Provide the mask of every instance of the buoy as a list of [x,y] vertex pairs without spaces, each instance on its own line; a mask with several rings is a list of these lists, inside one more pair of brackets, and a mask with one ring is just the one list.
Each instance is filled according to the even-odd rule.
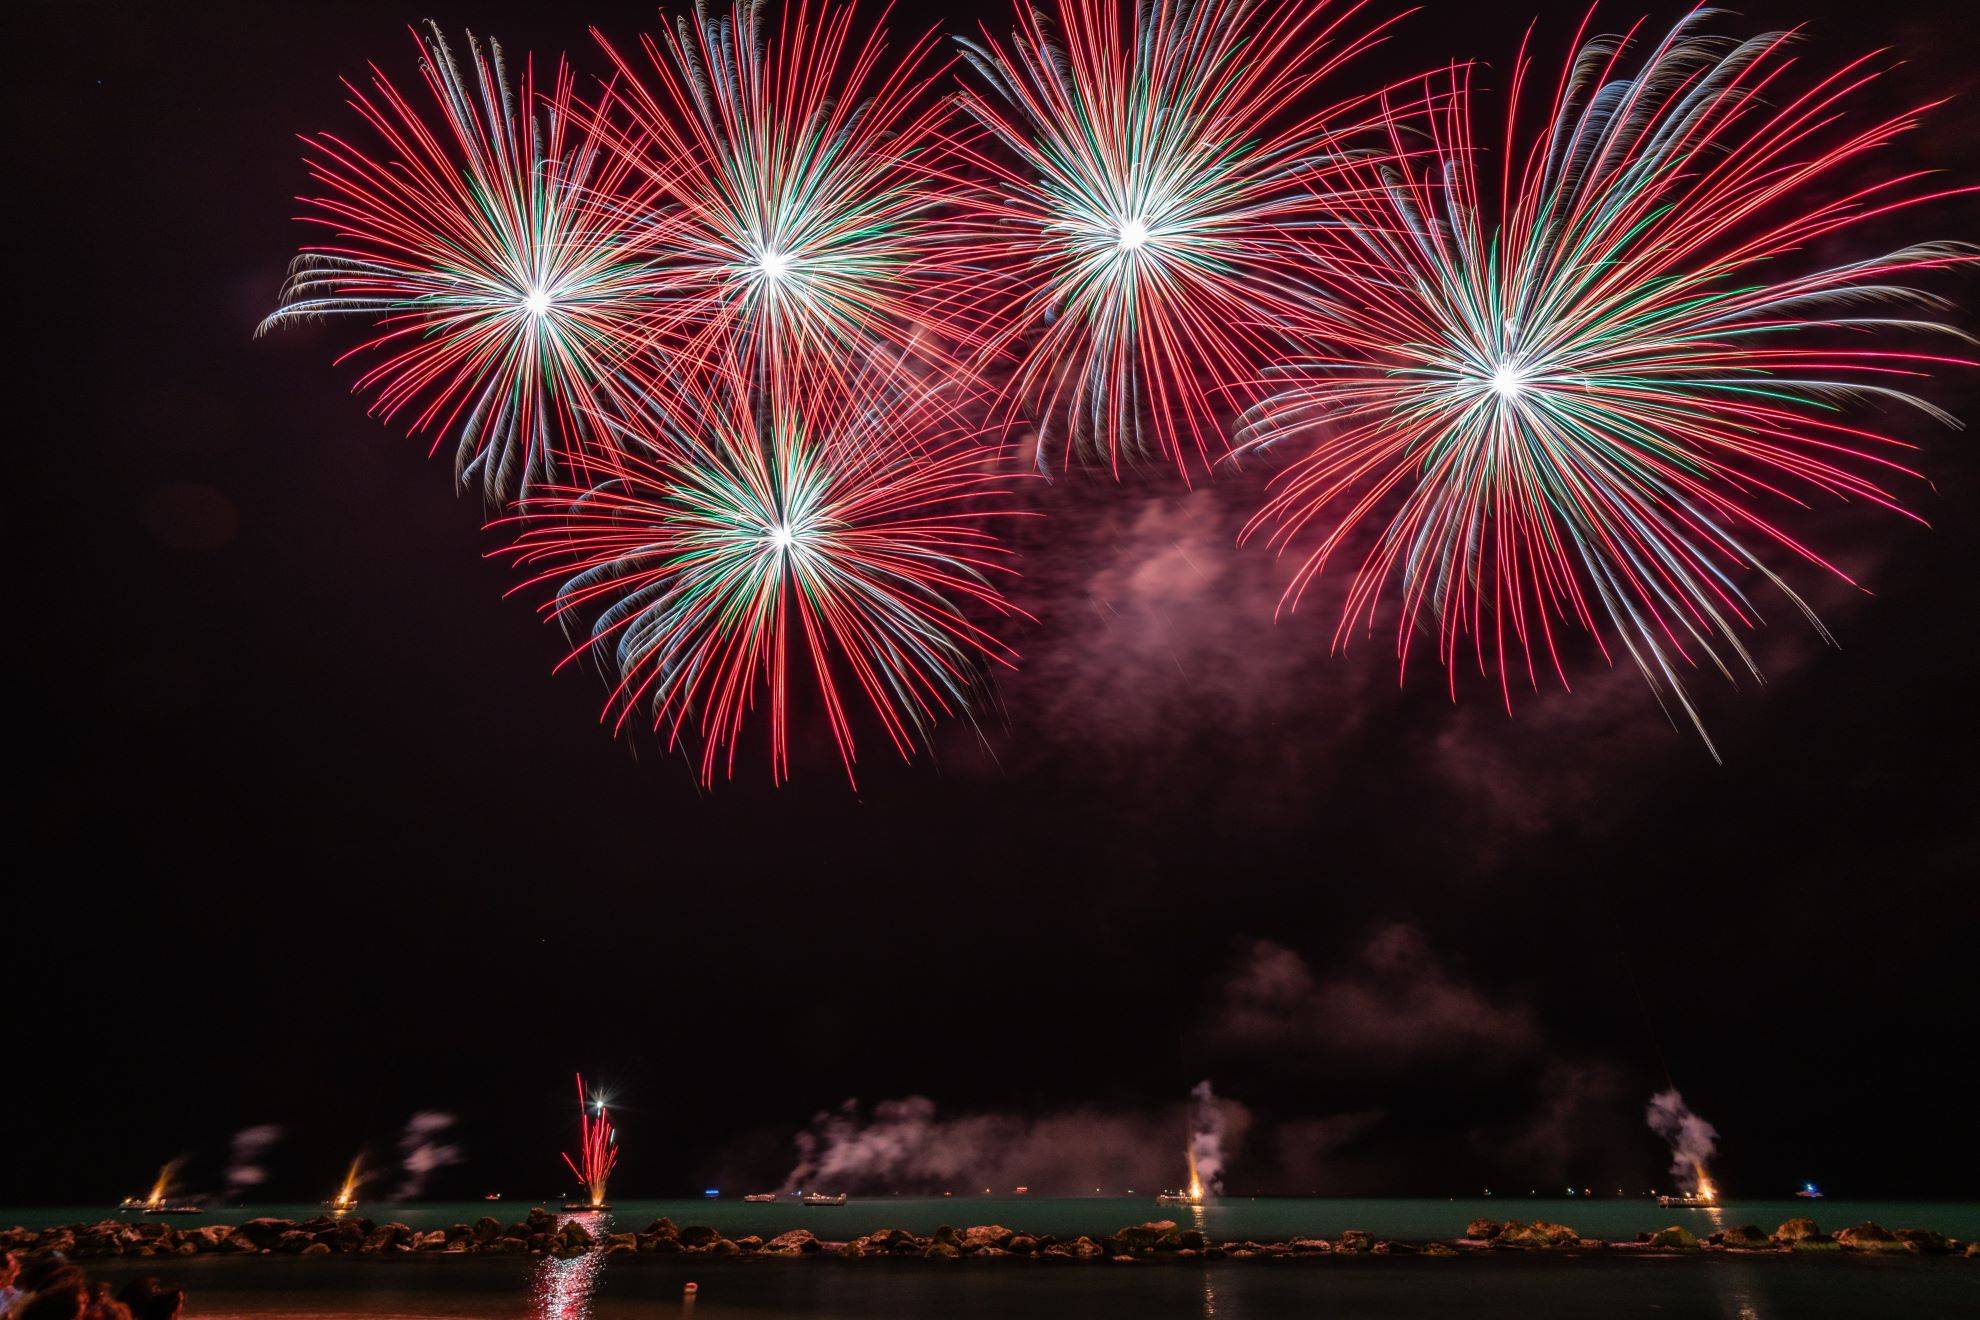
[[685,1284],[684,1291],[685,1294],[694,1294],[698,1292],[698,1283],[690,1281]]

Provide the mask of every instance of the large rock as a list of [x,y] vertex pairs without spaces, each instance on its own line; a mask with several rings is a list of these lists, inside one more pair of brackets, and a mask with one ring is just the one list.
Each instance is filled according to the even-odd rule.
[[502,1224],[493,1216],[484,1216],[475,1221],[471,1229],[472,1235],[477,1242],[491,1242],[502,1235]]
[[1934,1231],[1914,1228],[1895,1229],[1895,1237],[1913,1250],[1923,1254],[1949,1254],[1955,1249],[1954,1242]]
[[582,1223],[575,1219],[566,1222],[555,1235],[559,1245],[565,1248],[581,1251],[586,1250],[594,1245],[595,1239]]
[[506,1235],[497,1238],[485,1245],[482,1250],[491,1254],[526,1254],[530,1249],[528,1241],[522,1237]]
[[1780,1243],[1791,1243],[1807,1238],[1818,1238],[1823,1236],[1816,1222],[1810,1218],[1799,1217],[1783,1222],[1772,1234],[1773,1240]]
[[961,1252],[957,1246],[946,1242],[931,1241],[922,1253],[925,1258],[955,1260],[960,1258]]
[[774,1237],[763,1243],[762,1253],[782,1256],[792,1256],[817,1252],[820,1246],[819,1241],[809,1229],[793,1229]]
[[1495,1246],[1520,1249],[1556,1249],[1576,1246],[1580,1236],[1573,1228],[1557,1223],[1537,1220],[1529,1223],[1510,1221],[1501,1226],[1500,1232],[1491,1239]]
[[999,1225],[980,1225],[966,1228],[961,1235],[962,1246],[966,1250],[973,1250],[987,1247],[1002,1248],[1015,1236],[1014,1231]]
[[1649,1247],[1656,1250],[1693,1250],[1699,1246],[1697,1237],[1688,1228],[1674,1225],[1653,1233],[1648,1240]]
[[690,1225],[679,1230],[679,1240],[685,1248],[707,1248],[720,1239],[720,1233],[713,1228],[703,1225]]
[[283,1234],[298,1229],[296,1223],[290,1220],[268,1217],[258,1217],[247,1221],[238,1226],[238,1232],[259,1247],[274,1247]]
[[[1343,1232],[1338,1241],[1337,1250],[1350,1253],[1362,1253],[1371,1251],[1374,1244],[1371,1236],[1363,1230],[1348,1229]],[[1246,1246],[1254,1246],[1248,1242]]]
[[1761,1232],[1757,1226],[1748,1225],[1724,1229],[1712,1234],[1710,1240],[1718,1245],[1734,1250],[1761,1250],[1772,1249],[1774,1244],[1771,1238]]
[[1114,1235],[1115,1239],[1131,1250],[1143,1250],[1154,1249],[1161,1245],[1166,1245],[1172,1249],[1176,1246],[1179,1235],[1177,1224],[1171,1220],[1159,1220],[1123,1228]]
[[1483,1218],[1477,1218],[1468,1223],[1464,1237],[1473,1240],[1489,1241],[1496,1238],[1505,1226],[1499,1221]]
[[1858,1225],[1840,1230],[1835,1236],[1839,1244],[1848,1250],[1877,1253],[1910,1251],[1912,1246],[1873,1222],[1866,1222]]

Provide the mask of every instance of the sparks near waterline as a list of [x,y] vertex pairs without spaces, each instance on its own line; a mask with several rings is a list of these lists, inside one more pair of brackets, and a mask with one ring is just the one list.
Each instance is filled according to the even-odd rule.
[[[1699,663],[1760,675],[1741,635],[1761,618],[1740,578],[1769,582],[1820,630],[1813,612],[1769,563],[1778,556],[1849,576],[1780,523],[1768,507],[1830,496],[1904,513],[1891,485],[1912,478],[1902,437],[1852,424],[1842,404],[1891,402],[1951,421],[1911,391],[1936,367],[1964,360],[1926,351],[1846,346],[1868,332],[1957,335],[1926,316],[1874,310],[1939,306],[1911,278],[1973,259],[1963,246],[1932,242],[1801,274],[1791,269],[1801,255],[1871,220],[1945,195],[1909,173],[1858,181],[1874,153],[1911,128],[1924,108],[1859,125],[1847,107],[1877,75],[1863,58],[1794,92],[1786,33],[1738,41],[1707,35],[1696,12],[1653,45],[1633,74],[1624,72],[1635,37],[1582,39],[1556,87],[1547,132],[1523,142],[1517,112],[1530,63],[1523,48],[1513,71],[1502,158],[1493,163],[1475,139],[1469,70],[1452,70],[1443,107],[1424,121],[1390,120],[1391,154],[1348,164],[1342,224],[1314,241],[1315,258],[1337,272],[1350,295],[1306,307],[1306,331],[1323,349],[1287,368],[1280,389],[1247,419],[1250,446],[1312,439],[1251,525],[1285,548],[1318,534],[1285,595],[1286,608],[1365,530],[1369,543],[1349,582],[1336,645],[1398,594],[1397,653],[1406,666],[1417,633],[1432,636],[1453,683],[1464,656],[1495,678],[1509,707],[1514,673],[1535,684],[1543,667],[1568,680],[1562,630],[1618,639],[1662,699],[1673,699],[1705,737],[1682,672]],[[1410,153],[1406,135],[1426,128],[1435,151]]]
[[568,1152],[561,1157],[586,1190],[587,1201],[566,1204],[565,1209],[598,1211],[611,1208],[607,1201],[608,1180],[618,1158],[616,1136],[604,1098],[587,1092],[581,1074],[576,1077],[580,1121],[580,1142],[576,1159]]

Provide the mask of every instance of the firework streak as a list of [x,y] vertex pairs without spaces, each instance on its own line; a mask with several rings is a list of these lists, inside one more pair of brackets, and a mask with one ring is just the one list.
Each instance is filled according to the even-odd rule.
[[981,507],[1005,484],[976,435],[956,427],[950,406],[902,394],[884,378],[797,403],[785,390],[753,391],[746,367],[724,369],[684,425],[675,406],[655,408],[643,435],[627,437],[622,475],[592,488],[547,488],[523,506],[515,555],[538,574],[525,586],[558,584],[547,612],[559,620],[592,619],[588,643],[617,677],[607,710],[616,729],[644,705],[671,746],[692,734],[704,783],[733,770],[737,741],[759,698],[767,699],[772,776],[786,777],[792,687],[802,678],[822,708],[850,778],[857,758],[848,698],[859,692],[897,750],[907,757],[934,718],[964,711],[987,662],[1009,665],[1016,657],[963,613],[962,602],[998,615],[1014,612],[990,580],[1004,552],[987,527],[998,511]]
[[1553,669],[1564,683],[1563,629],[1616,637],[1657,690],[1699,721],[1680,674],[1703,659],[1727,674],[1756,668],[1739,635],[1759,620],[1741,580],[1763,579],[1815,617],[1766,561],[1770,551],[1846,574],[1772,520],[1764,505],[1828,496],[1899,508],[1887,483],[1909,476],[1898,437],[1850,424],[1840,406],[1853,401],[1904,403],[1940,415],[1906,391],[1946,357],[1858,346],[1869,331],[1951,332],[1904,310],[1935,305],[1909,279],[1971,257],[1953,244],[1926,244],[1799,275],[1789,263],[1865,221],[1936,197],[1913,176],[1864,176],[1865,158],[1913,125],[1917,110],[1857,127],[1843,107],[1876,75],[1859,60],[1799,91],[1789,89],[1785,34],[1734,42],[1701,34],[1696,13],[1648,51],[1632,77],[1622,73],[1630,39],[1582,40],[1553,94],[1549,130],[1522,148],[1514,124],[1527,58],[1516,66],[1503,162],[1487,167],[1474,143],[1465,70],[1426,125],[1436,151],[1405,153],[1411,127],[1394,121],[1388,159],[1348,165],[1338,203],[1346,223],[1313,240],[1315,259],[1333,269],[1345,296],[1307,306],[1304,330],[1330,349],[1294,364],[1248,422],[1251,445],[1317,435],[1252,524],[1283,547],[1317,534],[1283,602],[1288,608],[1359,532],[1367,546],[1349,584],[1337,645],[1393,590],[1400,598],[1397,650],[1406,667],[1414,636],[1432,634],[1453,682],[1466,655],[1509,696],[1513,674]]
[[602,1099],[595,1100],[587,1093],[581,1074],[577,1074],[576,1083],[580,1107],[581,1141],[577,1159],[567,1153],[563,1155],[565,1163],[584,1186],[591,1206],[605,1206],[608,1179],[616,1163],[618,1152],[615,1132],[609,1120],[609,1114]]
[[308,219],[332,230],[336,241],[306,249],[292,270],[279,308],[261,328],[329,313],[375,317],[378,334],[352,352],[381,356],[357,381],[386,419],[411,410],[413,429],[457,436],[457,474],[500,500],[547,476],[553,451],[587,459],[607,447],[603,417],[618,404],[620,369],[639,341],[632,321],[655,297],[655,271],[645,250],[654,228],[632,221],[648,207],[643,183],[616,157],[604,154],[574,120],[573,76],[561,61],[549,89],[539,94],[531,62],[513,82],[497,46],[469,42],[468,77],[435,27],[421,44],[424,79],[444,125],[438,133],[374,65],[369,93],[348,82],[350,101],[384,149],[376,158],[330,133],[306,139],[310,172],[325,193],[305,200]]
[[959,238],[971,248],[976,314],[994,329],[990,348],[1015,359],[1006,394],[1039,430],[1041,462],[1048,447],[1093,454],[1112,468],[1153,452],[1188,470],[1226,452],[1218,396],[1256,375],[1267,355],[1284,349],[1275,329],[1321,295],[1296,237],[1327,216],[1333,173],[1370,100],[1312,107],[1313,92],[1382,32],[1343,33],[1360,9],[1284,0],[1058,0],[1053,16],[1025,9],[1008,44],[990,37],[963,44],[987,90],[967,89],[960,99],[988,142],[959,144]]

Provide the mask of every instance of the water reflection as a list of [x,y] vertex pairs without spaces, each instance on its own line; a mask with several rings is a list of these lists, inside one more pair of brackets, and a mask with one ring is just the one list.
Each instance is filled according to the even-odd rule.
[[1767,1312],[1762,1308],[1766,1298],[1762,1295],[1764,1281],[1762,1275],[1749,1266],[1727,1263],[1713,1273],[1721,1276],[1715,1279],[1719,1311],[1730,1320],[1766,1320]]
[[544,1257],[537,1268],[533,1286],[533,1315],[539,1320],[587,1320],[591,1313],[591,1302],[603,1260],[603,1252],[595,1249],[567,1259]]
[[546,1255],[537,1266],[532,1286],[533,1316],[538,1320],[589,1320],[603,1260],[602,1239],[611,1229],[611,1216],[606,1213],[589,1211],[557,1215],[558,1230],[572,1222],[579,1223],[597,1243],[581,1255],[561,1259]]

